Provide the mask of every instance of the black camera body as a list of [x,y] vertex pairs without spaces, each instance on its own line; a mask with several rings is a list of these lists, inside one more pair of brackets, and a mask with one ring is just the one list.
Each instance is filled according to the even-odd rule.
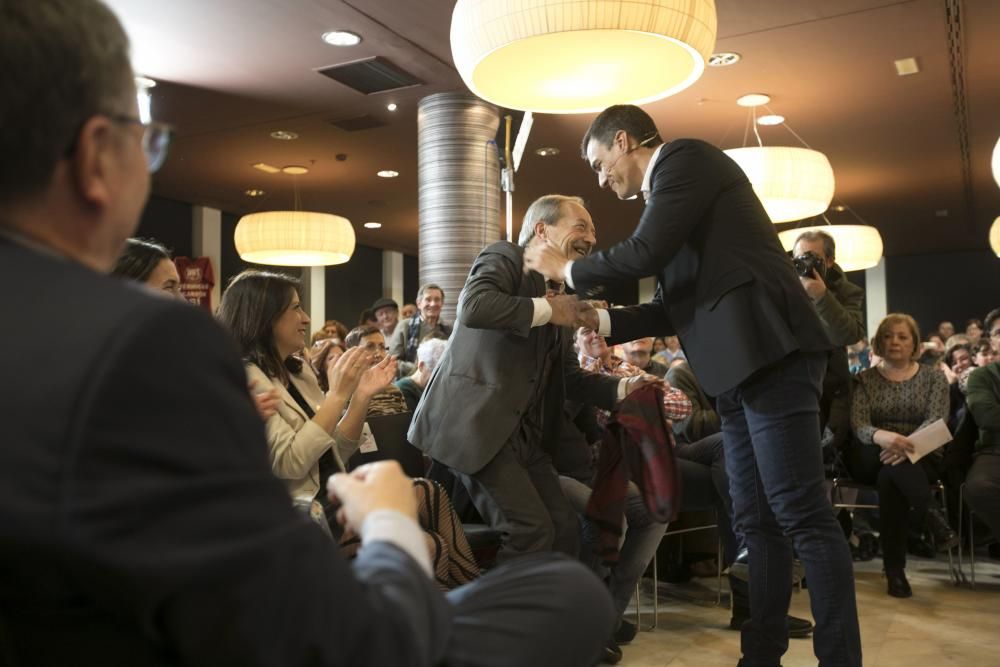
[[799,276],[812,278],[814,269],[825,280],[826,266],[825,261],[819,256],[813,252],[808,251],[792,259],[793,264]]

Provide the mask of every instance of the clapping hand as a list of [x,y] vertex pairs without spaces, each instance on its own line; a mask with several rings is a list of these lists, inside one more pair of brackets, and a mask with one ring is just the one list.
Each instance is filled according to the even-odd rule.
[[416,497],[412,489],[412,482],[403,472],[397,461],[380,461],[360,466],[349,473],[339,473],[330,477],[327,484],[328,497],[333,502],[340,505],[337,514],[338,522],[359,535],[365,518],[373,512],[384,509],[397,511],[414,520],[417,518]]
[[369,369],[373,355],[360,345],[350,349],[338,358],[335,364],[329,369],[327,374],[329,387],[329,395],[336,396],[342,400],[346,401],[354,394],[364,373]]
[[258,413],[261,418],[265,422],[276,413],[277,407],[280,403],[281,399],[276,389],[273,388],[267,391],[256,393],[254,391],[258,383],[256,379],[249,383],[248,388],[252,396]]
[[356,391],[357,396],[363,400],[367,400],[390,383],[395,378],[397,371],[397,358],[388,354],[383,360],[366,370],[362,375]]

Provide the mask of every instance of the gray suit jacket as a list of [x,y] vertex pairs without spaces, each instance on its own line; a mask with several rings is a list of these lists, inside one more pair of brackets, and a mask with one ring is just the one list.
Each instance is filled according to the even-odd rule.
[[538,366],[541,346],[552,344],[551,333],[556,333],[561,357],[555,363],[542,393],[544,431],[541,446],[551,453],[557,443],[564,397],[612,409],[616,398],[618,379],[584,372],[571,351],[569,329],[554,329],[554,325],[531,328],[533,309],[531,298],[545,296],[545,283],[540,273],[523,271],[523,249],[504,240],[486,247],[475,261],[459,299],[456,322],[449,346],[433,375],[416,410],[408,436],[410,442],[450,468],[469,475],[483,469],[515,431],[536,392],[536,383],[541,381],[542,370]]

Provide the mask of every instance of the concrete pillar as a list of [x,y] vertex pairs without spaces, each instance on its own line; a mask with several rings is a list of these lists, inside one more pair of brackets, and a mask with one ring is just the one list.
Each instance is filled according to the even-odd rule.
[[879,324],[888,313],[886,271],[886,258],[883,256],[878,265],[865,271],[866,282],[865,287],[866,292],[867,320],[866,336],[870,339],[875,333]]
[[326,299],[325,295],[326,275],[326,267],[321,265],[316,267],[303,267],[301,281],[301,300],[303,307],[312,321],[310,333],[321,328],[326,319],[325,311]]
[[404,304],[404,257],[402,253],[394,251],[384,250],[382,260],[382,296],[393,299],[401,308]]
[[499,124],[499,113],[496,107],[468,93],[438,93],[421,99],[418,109],[419,280],[421,284],[432,282],[441,285],[446,297],[441,319],[449,323],[454,320],[458,296],[476,256],[484,246],[499,240],[501,225],[498,152],[494,140]]
[[222,284],[221,249],[222,245],[221,222],[221,212],[217,209],[201,206],[194,206],[192,210],[192,252],[195,257],[206,257],[210,258],[215,280],[211,293],[210,305],[213,313],[220,303]]

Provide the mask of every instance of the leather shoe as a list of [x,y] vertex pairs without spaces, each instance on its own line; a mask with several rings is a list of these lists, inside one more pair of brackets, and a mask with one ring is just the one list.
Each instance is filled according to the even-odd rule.
[[906,578],[903,569],[897,570],[886,570],[885,575],[887,582],[887,591],[890,596],[901,598],[908,598],[912,596],[912,590]]
[[622,660],[623,654],[621,649],[612,638],[605,646],[601,662],[605,664],[609,664],[613,665],[618,663]]
[[[747,548],[743,548],[738,552],[736,557],[724,573],[746,582],[749,582],[749,557]],[[800,583],[804,577],[805,573],[803,564],[797,559],[793,560],[792,575],[792,582],[793,586]]]
[[614,641],[619,645],[625,645],[630,643],[635,637],[637,633],[637,626],[629,621],[622,619],[613,637]]
[[[811,634],[814,626],[809,620],[796,617],[790,615],[787,616],[788,632],[788,638],[806,638]],[[750,614],[748,609],[734,609],[729,628],[733,630],[741,630],[744,623],[749,620]]]
[[926,521],[934,540],[935,545],[938,552],[945,552],[957,547],[959,540],[957,534],[951,527],[946,516],[942,510],[934,508],[930,508],[927,513],[927,517]]

